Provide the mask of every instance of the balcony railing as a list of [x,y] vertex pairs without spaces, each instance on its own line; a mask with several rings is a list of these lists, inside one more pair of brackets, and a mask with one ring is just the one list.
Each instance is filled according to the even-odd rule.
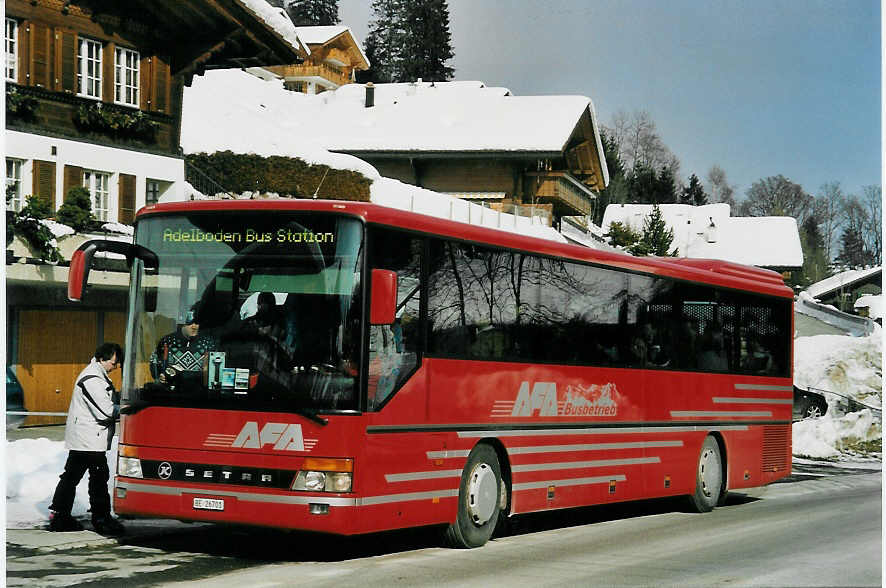
[[595,193],[565,171],[541,171],[537,172],[527,172],[525,175],[537,183],[534,195],[537,200],[548,201],[554,205],[555,209],[559,212],[558,216],[572,216],[576,215],[589,216],[593,213],[593,204],[596,199]]
[[303,65],[291,65],[271,67],[269,69],[281,75],[288,81],[300,78],[320,77],[339,86],[345,85],[351,82],[350,77],[345,73],[338,69],[325,64],[305,64]]

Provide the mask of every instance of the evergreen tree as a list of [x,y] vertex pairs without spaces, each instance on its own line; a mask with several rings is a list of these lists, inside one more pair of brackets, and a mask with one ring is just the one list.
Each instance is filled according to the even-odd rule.
[[861,231],[857,228],[849,225],[844,231],[841,238],[841,247],[840,252],[836,259],[839,262],[851,268],[862,267],[867,263],[869,257],[865,249],[864,240]]
[[651,213],[645,218],[643,230],[638,244],[628,249],[633,255],[642,256],[648,255],[661,256],[677,256],[677,250],[670,251],[674,236],[674,230],[667,227],[658,204],[654,204]]
[[815,215],[810,215],[800,228],[800,237],[804,260],[802,269],[797,277],[790,280],[790,285],[798,285],[804,288],[827,277],[829,273],[828,266],[827,249],[825,245],[825,239],[820,228],[820,223]]
[[614,221],[609,226],[608,232],[606,236],[609,240],[609,244],[615,247],[621,247],[629,250],[636,246],[642,235],[630,226],[619,221]]
[[364,46],[364,50],[370,62],[370,69],[357,75],[360,82],[408,82],[421,78],[426,81],[447,81],[453,78],[454,69],[444,64],[454,55],[451,43],[451,34],[449,28],[449,14],[446,0],[372,0],[372,16]]
[[663,204],[676,202],[676,181],[673,171],[668,167],[662,167],[656,176],[655,183],[654,194],[652,204]]
[[286,0],[285,5],[285,9],[293,23],[297,26],[312,26],[335,25],[340,23],[338,12],[338,0]]
[[446,0],[412,0],[406,3],[405,20],[408,32],[403,54],[401,81],[411,81],[421,78],[426,81],[447,81],[453,79],[454,69],[444,64],[454,57],[449,26],[449,13]]
[[602,225],[602,220],[607,206],[611,203],[626,203],[628,199],[628,190],[625,175],[624,166],[620,157],[617,144],[609,133],[604,129],[601,133],[601,139],[604,155],[609,173],[610,179],[608,186],[600,192],[596,200],[593,222],[598,225]]
[[87,229],[95,220],[91,210],[91,200],[89,190],[81,185],[68,190],[64,202],[57,212],[56,217],[58,221],[71,227],[76,231],[81,232]]
[[704,188],[696,174],[692,174],[690,177],[688,186],[684,187],[680,195],[680,202],[684,204],[689,204],[697,206],[703,205],[707,203],[707,195],[704,190]]

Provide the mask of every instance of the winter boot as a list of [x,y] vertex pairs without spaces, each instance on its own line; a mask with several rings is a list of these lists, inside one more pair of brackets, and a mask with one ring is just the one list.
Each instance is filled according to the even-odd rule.
[[81,523],[74,518],[68,513],[61,513],[50,511],[50,517],[49,530],[55,532],[71,532],[82,531],[84,528]]
[[92,519],[93,529],[100,535],[111,537],[123,535],[126,532],[124,526],[115,518],[109,515],[102,516],[94,517]]

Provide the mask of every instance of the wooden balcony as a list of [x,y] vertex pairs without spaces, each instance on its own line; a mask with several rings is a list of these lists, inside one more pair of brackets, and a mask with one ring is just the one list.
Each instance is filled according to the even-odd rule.
[[295,65],[275,66],[266,68],[276,73],[283,76],[285,80],[290,81],[318,77],[328,81],[336,85],[337,87],[351,83],[350,75],[343,70],[324,64],[306,64],[300,65]]
[[555,217],[580,215],[585,216],[591,215],[593,211],[593,205],[596,199],[596,194],[566,171],[525,172],[527,191],[531,198],[533,194],[536,201],[552,203]]

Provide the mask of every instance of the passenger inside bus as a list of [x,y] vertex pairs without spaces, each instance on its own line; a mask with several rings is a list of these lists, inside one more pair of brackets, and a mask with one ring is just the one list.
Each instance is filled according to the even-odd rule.
[[700,352],[698,359],[698,367],[703,370],[716,372],[725,371],[729,369],[728,361],[725,348],[723,332],[719,324],[715,322],[708,324],[702,336]]

